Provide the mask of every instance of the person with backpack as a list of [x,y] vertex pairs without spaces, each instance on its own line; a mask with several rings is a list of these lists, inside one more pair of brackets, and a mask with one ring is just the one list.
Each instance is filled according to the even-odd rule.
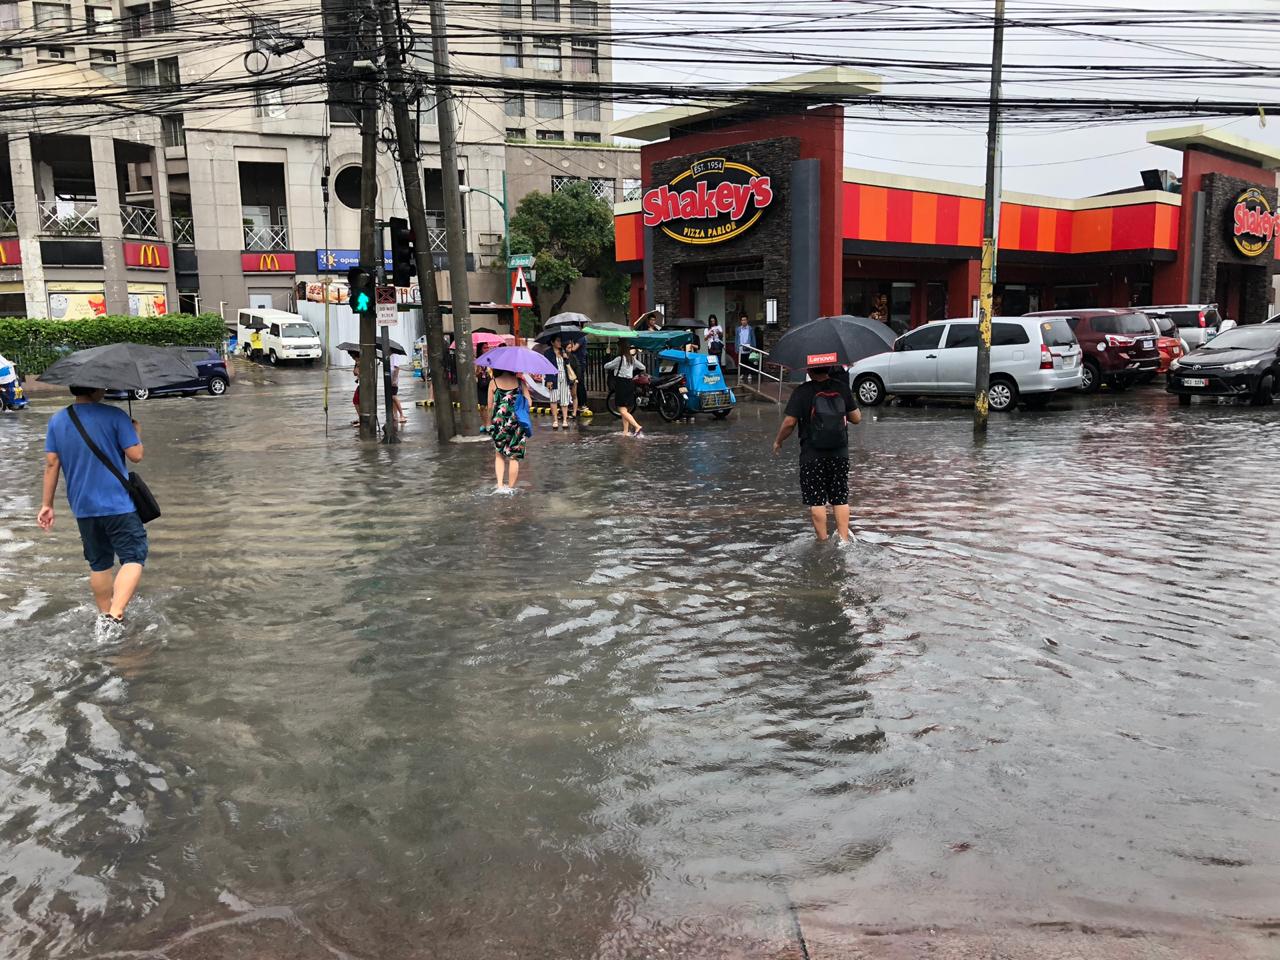
[[[60,472],[65,474],[68,501],[79,528],[85,558],[90,568],[90,586],[99,612],[98,633],[122,626],[124,613],[139,584],[148,553],[147,535],[132,495],[124,482],[128,464],[140,462],[144,455],[137,422],[120,409],[103,404],[104,389],[71,386],[74,404],[55,413],[48,423],[41,509],[36,523],[47,532],[55,525],[54,500]],[[119,573],[112,573],[117,557],[120,563]]]
[[848,493],[849,458],[847,424],[861,423],[861,415],[841,367],[813,367],[808,371],[810,379],[796,388],[791,396],[773,446],[775,456],[780,452],[783,444],[798,426],[800,433],[799,479],[803,503],[808,507],[818,541],[828,540],[827,505],[833,508],[838,535],[844,543],[850,540]]

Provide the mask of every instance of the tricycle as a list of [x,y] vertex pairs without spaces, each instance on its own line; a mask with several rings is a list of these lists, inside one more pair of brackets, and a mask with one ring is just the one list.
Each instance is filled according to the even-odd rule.
[[660,365],[659,372],[665,374],[670,363],[670,372],[679,374],[683,380],[683,397],[686,410],[689,414],[708,413],[717,419],[725,419],[736,404],[736,397],[724,379],[718,358],[706,354],[665,348],[659,352]]

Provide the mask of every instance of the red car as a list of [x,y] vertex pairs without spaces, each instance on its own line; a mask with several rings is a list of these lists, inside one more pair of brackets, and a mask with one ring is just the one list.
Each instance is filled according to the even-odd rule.
[[1104,383],[1119,390],[1154,375],[1159,368],[1161,360],[1156,344],[1157,336],[1151,320],[1144,314],[1130,309],[1106,308],[1092,308],[1076,310],[1056,310],[1027,314],[1036,317],[1058,317],[1066,320],[1079,341],[1083,354],[1081,391],[1094,394]]
[[1156,344],[1160,357],[1158,373],[1163,374],[1167,373],[1172,362],[1183,356],[1186,352],[1186,348],[1175,322],[1169,316],[1147,314],[1157,330],[1157,340]]

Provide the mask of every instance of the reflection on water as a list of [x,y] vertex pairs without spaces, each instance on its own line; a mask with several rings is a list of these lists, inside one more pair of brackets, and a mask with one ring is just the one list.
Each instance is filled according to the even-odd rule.
[[0,421],[0,659],[0,956],[24,959],[163,950],[164,956],[479,957],[799,956],[798,936],[832,944],[870,926],[1090,924],[1161,930],[1187,924],[1237,938],[1271,918],[1280,890],[1276,763],[1277,439],[1274,410],[1172,406],[1157,392],[996,420],[986,447],[974,450],[962,409],[881,410],[860,430],[854,458],[858,541],[848,549],[810,544],[794,492],[794,460],[766,456],[776,412],[752,407],[725,424],[675,425],[624,443],[604,420],[582,433],[537,435],[518,497],[491,497],[487,445],[437,450],[421,410],[400,448],[360,447],[349,436],[344,401],[325,440],[311,373],[253,370],[225,400],[154,400],[143,406],[149,480],[165,502],[143,591],[125,642],[94,645],[77,540],[64,508],[52,539],[33,528],[45,407]]

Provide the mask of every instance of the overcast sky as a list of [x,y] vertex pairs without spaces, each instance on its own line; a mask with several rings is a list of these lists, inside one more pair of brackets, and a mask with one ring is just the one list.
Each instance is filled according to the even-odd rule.
[[[886,93],[987,95],[987,82],[937,70],[942,61],[990,62],[991,34],[984,21],[995,5],[983,0],[952,0],[948,3],[780,0],[759,8],[761,0],[619,0],[614,5],[614,31],[621,33],[703,24],[772,28],[769,32],[705,39],[708,63],[656,62],[673,56],[671,40],[643,38],[615,46],[615,55],[638,60],[615,64],[615,81],[686,83],[695,86],[754,83],[817,68],[815,63],[760,63],[761,51],[848,61],[872,57],[890,61],[874,70],[884,77]],[[1211,17],[1270,14],[1280,21],[1280,0],[1143,0],[1122,6],[1102,0],[1010,0],[1008,17],[1036,24],[1012,29],[1006,35],[1005,64],[1016,75],[1017,65],[1112,64],[1205,70],[1270,66],[1280,77],[1280,25],[1209,23]],[[1138,185],[1142,168],[1181,169],[1179,153],[1145,144],[1147,130],[1201,123],[1280,148],[1280,116],[1267,118],[1265,127],[1256,112],[1249,116],[1155,121],[1121,125],[1006,125],[1004,129],[1004,189],[1064,196],[1082,196]],[[846,125],[846,165],[976,184],[983,182],[985,121],[903,124],[884,120],[850,119]],[[1216,80],[1094,81],[1075,79],[1033,84],[1007,84],[1006,94],[1048,97],[1101,96],[1123,103],[1125,98],[1280,99],[1280,82],[1251,79]],[[1053,27],[1049,18],[1075,11],[1158,13],[1160,21],[1131,26]],[[874,29],[905,15],[928,20],[952,16],[973,19],[978,29],[959,31],[933,30],[887,33]],[[778,15],[807,29],[830,26],[830,33],[787,34]],[[617,115],[636,111],[619,106]],[[753,6],[773,13],[752,13]]]

